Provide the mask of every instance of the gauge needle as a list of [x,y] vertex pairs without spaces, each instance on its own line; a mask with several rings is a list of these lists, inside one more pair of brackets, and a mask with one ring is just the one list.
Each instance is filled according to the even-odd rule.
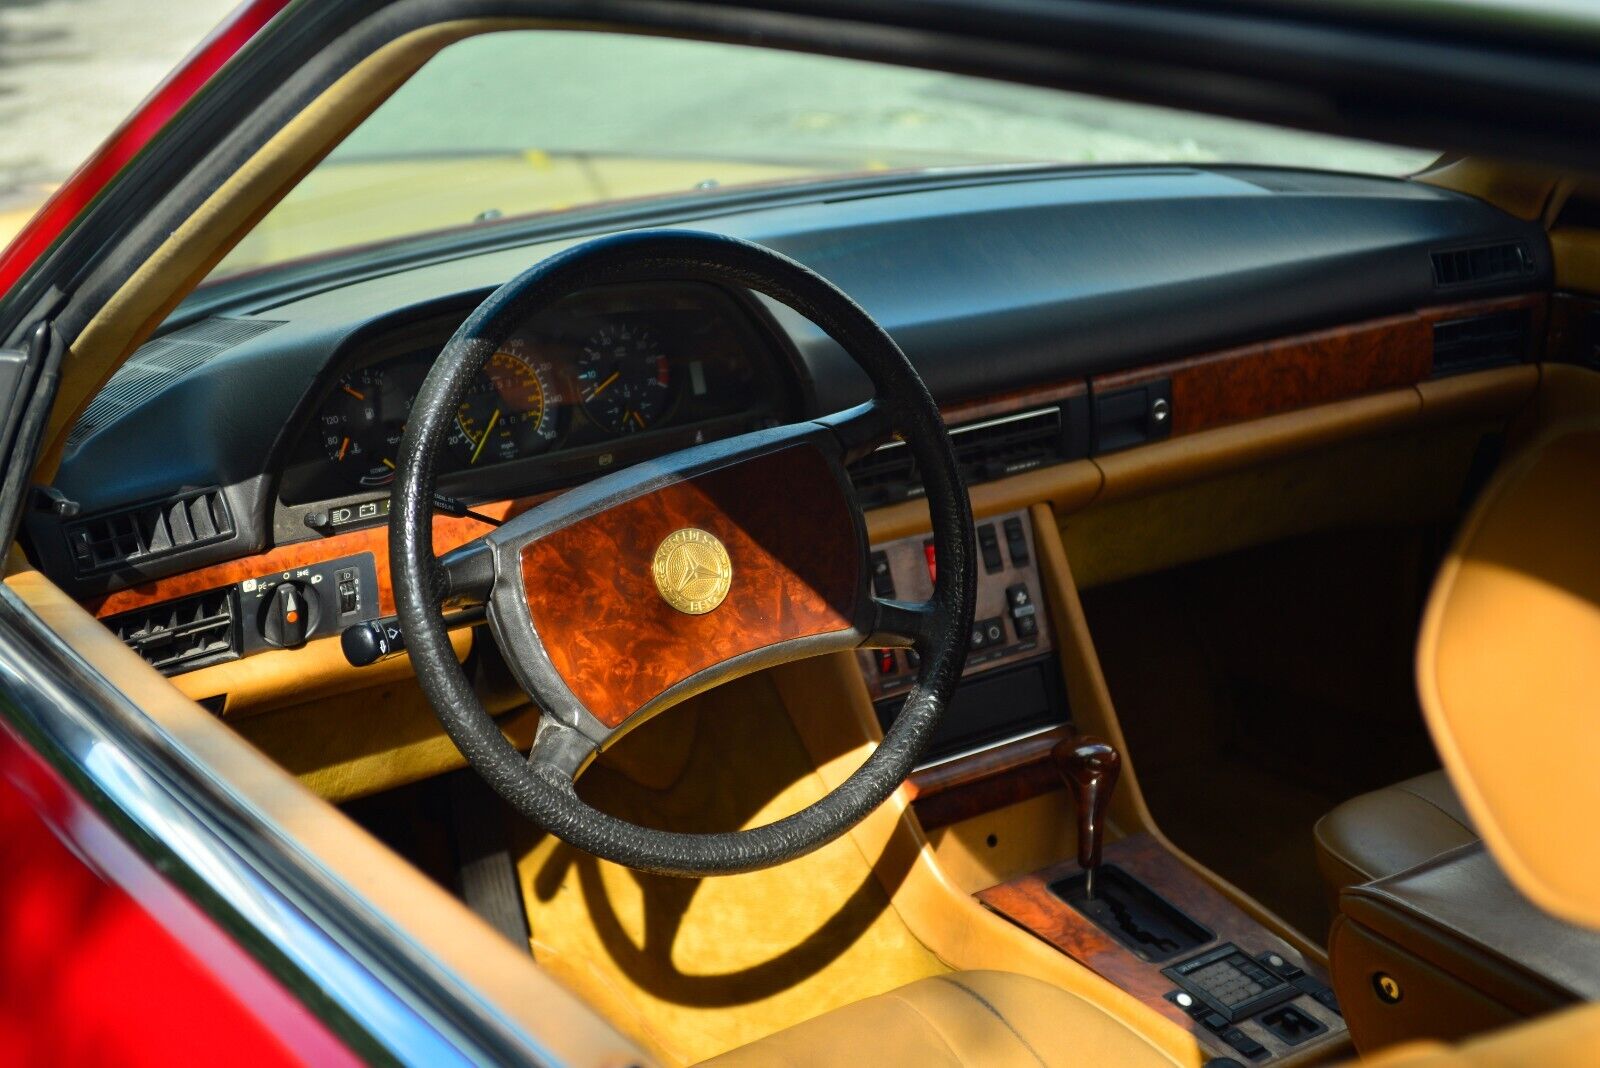
[[620,377],[620,370],[613,372],[609,377],[595,387],[588,396],[591,401],[597,397]]
[[630,410],[628,414],[633,420],[639,428],[643,429],[646,425],[640,414],[636,411]]
[[497,408],[491,416],[477,443],[468,465],[476,463],[483,449],[501,414],[501,410]]
[[358,400],[364,401],[366,399],[364,393],[358,391],[348,385],[341,385],[341,389],[351,396]]
[[383,458],[381,461],[385,466],[391,470],[395,470],[395,463],[387,458]]
[[342,441],[337,458],[338,461],[343,461],[346,455],[350,445],[350,439],[347,435]]

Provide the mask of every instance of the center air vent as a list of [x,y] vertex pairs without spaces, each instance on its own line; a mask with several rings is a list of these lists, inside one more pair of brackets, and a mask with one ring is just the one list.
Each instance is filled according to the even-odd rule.
[[[1085,455],[1088,441],[1079,439],[1087,433],[1087,418],[1069,404],[1040,408],[949,429],[961,474],[969,486]],[[919,496],[924,492],[913,456],[902,441],[888,443],[848,468],[861,505],[868,507]]]
[[1443,287],[1485,282],[1531,275],[1535,269],[1534,262],[1525,247],[1517,242],[1432,253],[1432,261],[1436,286]]
[[221,589],[125,613],[105,620],[105,625],[147,662],[165,674],[172,675],[200,666],[237,656],[239,649],[232,590]]
[[98,514],[66,525],[64,532],[74,567],[80,577],[146,562],[180,551],[232,537],[235,529],[222,492],[213,488],[191,492],[132,508]]

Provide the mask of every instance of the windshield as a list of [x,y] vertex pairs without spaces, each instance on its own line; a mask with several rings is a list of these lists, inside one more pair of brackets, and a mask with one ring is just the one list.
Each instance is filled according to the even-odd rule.
[[489,34],[455,43],[436,55],[292,190],[212,273],[211,280],[291,260],[414,235],[537,213],[571,212],[638,198],[707,196],[743,186],[967,166],[1189,162],[1255,163],[1387,174],[1407,174],[1429,163],[1436,154],[952,74],[746,46],[576,31],[533,30]]

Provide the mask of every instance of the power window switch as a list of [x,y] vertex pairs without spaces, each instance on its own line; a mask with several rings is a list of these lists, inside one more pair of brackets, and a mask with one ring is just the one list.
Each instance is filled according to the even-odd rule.
[[986,573],[992,574],[1001,571],[1003,567],[1003,562],[995,529],[991,522],[977,527],[977,538]]
[[1003,528],[1011,561],[1014,567],[1024,567],[1030,565],[1031,559],[1020,517],[1011,517],[1003,521]]
[[1241,1029],[1235,1027],[1220,1033],[1222,1040],[1243,1055],[1251,1060],[1263,1059],[1268,1054],[1266,1048],[1252,1038]]

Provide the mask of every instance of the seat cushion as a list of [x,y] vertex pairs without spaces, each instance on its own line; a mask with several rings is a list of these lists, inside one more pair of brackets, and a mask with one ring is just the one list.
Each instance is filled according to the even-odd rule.
[[855,1002],[704,1062],[717,1068],[778,1065],[783,1066],[867,1065],[878,1068],[980,1065],[998,1068],[1048,1068],[1097,1064],[1124,1066],[1173,1065],[1171,1060],[1142,1037],[1089,1002],[1049,984],[1022,975],[992,971],[962,971],[923,979],[881,995]]
[[1353,798],[1324,815],[1314,829],[1319,867],[1332,895],[1336,897],[1340,889],[1399,873],[1452,849],[1480,840],[1444,771],[1437,771]]

